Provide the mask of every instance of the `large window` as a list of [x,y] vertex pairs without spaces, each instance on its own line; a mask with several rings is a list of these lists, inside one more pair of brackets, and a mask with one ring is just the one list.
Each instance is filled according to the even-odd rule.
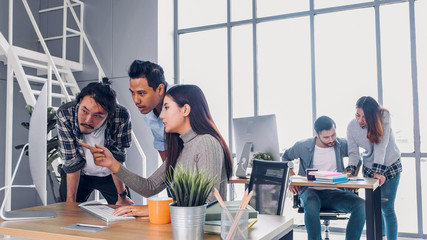
[[393,126],[396,137],[397,143],[401,151],[406,152],[413,152],[414,148],[412,94],[411,64],[410,47],[409,18],[408,3],[398,3],[400,4],[385,5],[380,8],[381,31],[382,75],[384,98],[384,106],[389,109],[392,115]]
[[317,116],[326,115],[334,119],[337,125],[337,137],[345,137],[347,124],[354,118],[355,110],[355,105],[358,98],[365,95],[369,95],[377,98],[375,43],[374,12],[372,8],[361,9],[316,15],[315,20],[315,42],[316,76]]
[[226,140],[228,139],[228,108],[226,107],[228,104],[227,70],[226,29],[217,29],[215,30],[205,31],[182,35],[180,39],[180,63],[181,71],[180,82],[187,84],[195,84],[199,86],[204,93],[208,103],[212,117]]
[[[402,154],[403,171],[396,201],[400,236],[427,238],[427,205],[422,206],[427,196],[425,184],[421,181],[427,173],[425,161],[427,157],[427,96],[427,71],[424,67],[427,63],[427,0],[383,0],[379,1],[353,0],[222,0],[216,1],[178,0],[176,7],[178,27],[175,31],[175,81],[181,83],[193,83],[199,85],[205,93],[211,108],[211,112],[222,134],[232,143],[232,118],[258,115],[275,114],[277,119],[279,143],[281,151],[293,145],[296,141],[313,136],[313,120],[322,115],[328,115],[336,121],[338,137],[345,137],[347,123],[354,118],[356,101],[360,96],[370,95],[390,110],[395,137]],[[303,215],[291,213],[297,218],[295,222],[303,223]],[[292,211],[287,202],[285,207],[287,214]],[[346,225],[338,223],[338,228]]]
[[[427,66],[427,15],[425,14],[427,11],[427,1],[415,1],[415,14],[416,30],[417,62],[417,68],[419,89],[418,93],[419,101],[420,121],[421,148],[421,152],[427,152],[427,124],[421,124],[422,123],[427,123],[427,93],[427,73],[427,68],[422,66]],[[423,222],[427,223],[427,219]]]
[[253,56],[252,37],[253,33],[252,29],[252,25],[244,25],[240,26],[232,27],[232,41],[231,49],[232,59],[231,59],[233,71],[232,72],[232,78],[233,114],[234,117],[246,117],[254,114],[254,102],[253,100],[254,96],[253,73]]
[[[309,21],[308,17],[295,18],[263,23],[258,25],[258,76],[259,108],[259,115],[275,114],[278,126],[279,146],[281,150],[291,147],[294,143],[294,139],[307,137],[312,134],[311,125],[311,84],[310,61]],[[298,126],[308,126],[306,127],[296,127]]]

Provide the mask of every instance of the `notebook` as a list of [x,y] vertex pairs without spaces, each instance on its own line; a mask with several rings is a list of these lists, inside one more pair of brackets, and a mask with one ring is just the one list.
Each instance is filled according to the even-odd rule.
[[[221,209],[222,209],[219,203],[218,202],[206,208],[206,216],[205,220],[208,221],[217,220],[221,220]],[[240,201],[226,201],[224,202],[227,208],[238,208],[240,204]],[[257,218],[258,214],[258,213],[252,206],[248,205],[247,208],[248,210],[249,208],[249,213],[248,218]]]
[[[211,221],[205,221],[204,228],[204,232],[219,233],[221,233],[221,220],[213,220]],[[248,222],[248,229],[252,229],[251,228],[257,221],[257,219],[255,218],[253,219],[249,219]]]

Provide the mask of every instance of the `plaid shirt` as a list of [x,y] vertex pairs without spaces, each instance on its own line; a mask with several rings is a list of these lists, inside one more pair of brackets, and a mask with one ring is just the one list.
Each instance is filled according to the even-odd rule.
[[[364,177],[368,177],[373,178],[374,174],[375,173],[379,173],[384,176],[385,176],[386,180],[392,179],[393,178],[400,172],[402,172],[402,166],[400,158],[398,160],[391,165],[387,167],[388,166],[378,164],[376,163],[373,164],[372,168],[369,168],[364,165],[362,170],[363,174]],[[350,166],[346,167],[346,170],[354,172],[352,173],[354,174],[356,170],[356,166]]]
[[[82,142],[83,137],[79,127],[78,118],[78,112],[79,104],[75,101],[64,104],[57,110],[57,128],[59,141],[60,153],[62,160],[64,160],[63,168],[66,173],[71,173],[83,169],[86,163],[83,147],[78,143]],[[118,162],[124,162],[126,158],[126,148],[129,148],[131,144],[131,127],[130,114],[126,108],[118,104],[116,110],[113,115],[109,116],[106,121],[105,140],[104,146],[109,149]]]

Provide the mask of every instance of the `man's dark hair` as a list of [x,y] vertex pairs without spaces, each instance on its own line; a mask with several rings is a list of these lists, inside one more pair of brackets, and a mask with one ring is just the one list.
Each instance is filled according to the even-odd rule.
[[108,112],[109,116],[112,116],[115,111],[117,106],[116,97],[116,92],[110,87],[111,83],[109,82],[108,78],[103,78],[102,82],[94,82],[89,84],[81,90],[76,99],[78,103],[79,102],[86,96],[91,96],[95,101],[97,103],[105,110]]
[[150,62],[151,61],[134,60],[130,66],[128,72],[128,74],[131,79],[134,78],[146,78],[147,80],[148,85],[155,91],[160,84],[163,84],[166,89],[167,85],[164,75],[164,72],[161,66],[157,64]]
[[314,124],[314,128],[317,134],[321,134],[319,133],[324,130],[329,130],[333,127],[336,127],[335,123],[330,117],[326,116],[322,116],[318,118],[317,118]]

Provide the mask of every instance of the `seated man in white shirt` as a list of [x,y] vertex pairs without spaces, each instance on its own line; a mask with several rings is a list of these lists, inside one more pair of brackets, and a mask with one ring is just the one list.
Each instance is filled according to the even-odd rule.
[[[345,189],[331,188],[298,187],[294,186],[290,186],[290,191],[295,194],[300,194],[300,199],[304,209],[305,224],[309,240],[321,240],[320,208],[334,209],[343,212],[352,213],[348,222],[346,230],[346,240],[360,239],[365,221],[365,201],[355,194]],[[335,127],[335,122],[330,118],[326,116],[321,116],[314,122],[314,128],[317,136],[299,141],[290,148],[286,150],[282,157],[282,161],[290,161],[300,158],[298,175],[306,176],[306,169],[315,168],[320,171],[325,171],[344,172],[343,158],[348,156],[347,139],[336,137]]]

